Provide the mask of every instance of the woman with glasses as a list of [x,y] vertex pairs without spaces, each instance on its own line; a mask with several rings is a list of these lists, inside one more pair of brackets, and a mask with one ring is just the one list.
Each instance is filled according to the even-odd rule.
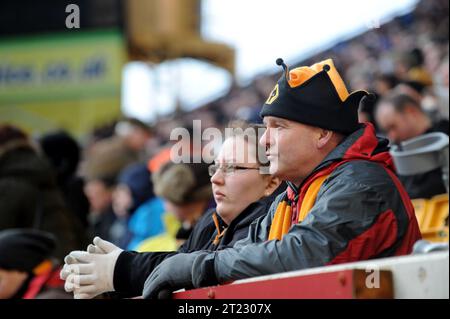
[[66,281],[65,289],[69,292],[73,291],[75,298],[92,298],[102,293],[115,291],[122,296],[136,296],[141,295],[145,280],[155,267],[165,259],[175,254],[203,250],[216,250],[233,246],[235,242],[247,236],[250,224],[257,218],[266,214],[270,205],[279,191],[274,191],[281,188],[279,180],[266,173],[269,162],[264,156],[265,151],[260,149],[257,127],[241,125],[233,130],[233,134],[225,140],[215,161],[209,168],[214,199],[217,205],[215,209],[207,212],[200,218],[187,241],[175,252],[161,252],[139,253],[128,251],[124,251],[110,243],[99,238],[94,238],[94,245],[90,245],[87,252],[73,252],[64,259],[66,263],[60,277]]

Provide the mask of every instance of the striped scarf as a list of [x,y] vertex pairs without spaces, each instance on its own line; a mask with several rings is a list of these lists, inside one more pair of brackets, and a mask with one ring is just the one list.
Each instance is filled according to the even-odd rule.
[[292,224],[300,223],[307,217],[316,200],[319,190],[323,183],[330,175],[328,174],[316,178],[310,185],[306,191],[302,201],[293,198],[289,199],[287,193],[283,200],[277,205],[276,211],[271,225],[268,239],[270,240],[274,239],[281,240],[284,235],[288,232]]

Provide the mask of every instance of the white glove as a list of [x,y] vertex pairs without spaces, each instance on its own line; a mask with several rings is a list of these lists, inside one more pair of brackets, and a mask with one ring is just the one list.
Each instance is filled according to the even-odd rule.
[[[65,281],[70,274],[70,271],[67,271],[69,263],[70,264],[74,264],[78,262],[72,257],[71,258],[70,254],[65,257],[65,263],[63,268],[60,274],[60,278]],[[86,251],[89,253],[94,254],[107,254],[107,252],[102,249],[94,244],[89,244],[87,247]],[[96,237],[94,239],[96,242],[98,238],[103,242],[107,242],[103,240],[102,240],[98,237]]]
[[105,292],[114,291],[113,283],[114,269],[118,257],[123,250],[113,244],[98,237],[93,239],[94,245],[88,245],[88,252],[82,251],[72,251],[65,259],[65,264],[60,275],[61,279],[65,280],[65,290],[68,292],[74,292],[74,299],[90,299]]
[[[69,275],[71,275],[71,271],[73,271],[73,267],[69,268],[70,263],[71,264],[78,264],[79,262],[68,254],[64,259],[65,263],[60,273],[60,277],[61,279],[66,281]],[[104,250],[97,246],[93,244],[89,244],[86,251],[89,253],[94,254],[108,254]],[[69,281],[66,288],[67,293],[68,292],[72,292],[74,288],[74,287]]]
[[[67,280],[68,277],[75,271],[74,267],[69,267],[70,264],[79,264],[79,262],[69,254],[65,258],[65,263],[63,268],[60,273],[60,277],[61,279],[66,281],[65,285],[65,289],[67,292],[71,292],[75,289],[75,285],[72,283],[73,279],[73,275],[71,280]],[[89,253],[94,254],[106,254],[108,253],[98,246],[94,244],[89,244],[86,251]],[[100,244],[107,241],[102,240],[96,236],[95,241],[100,240]]]

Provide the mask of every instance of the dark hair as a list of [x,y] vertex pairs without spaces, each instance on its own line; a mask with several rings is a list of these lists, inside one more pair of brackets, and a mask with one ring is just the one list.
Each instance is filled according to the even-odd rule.
[[14,140],[27,140],[28,138],[27,134],[20,129],[14,126],[7,124],[0,126],[0,146]]
[[414,48],[408,53],[407,57],[408,63],[410,67],[419,67],[423,65],[425,60],[422,50],[418,48]]
[[414,90],[418,93],[422,95],[424,92],[426,88],[426,86],[420,82],[412,80],[406,80],[399,83],[405,85]]
[[76,172],[80,158],[80,147],[75,139],[66,132],[64,131],[57,131],[44,135],[40,140],[41,147],[47,157],[56,170],[59,177],[65,177],[70,176]]
[[420,104],[413,98],[406,94],[401,94],[395,93],[389,95],[382,99],[378,105],[383,104],[388,104],[392,106],[398,112],[404,112],[404,111],[407,106],[411,106],[421,111],[422,111]]
[[381,74],[375,79],[378,81],[380,81],[386,83],[390,89],[391,89],[398,85],[399,83],[399,79],[393,74]]

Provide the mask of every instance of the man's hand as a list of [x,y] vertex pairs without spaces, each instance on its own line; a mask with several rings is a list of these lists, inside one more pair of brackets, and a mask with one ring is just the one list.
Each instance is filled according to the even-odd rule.
[[60,275],[61,279],[65,280],[65,290],[68,292],[74,292],[74,299],[89,299],[105,292],[114,291],[113,282],[115,264],[120,254],[123,250],[109,242],[105,241],[98,237],[94,238],[94,245],[88,245],[88,252],[80,251],[72,251],[65,259],[65,264]]
[[161,298],[160,293],[164,293],[167,298],[167,291],[173,292],[174,291],[183,288],[189,288],[193,287],[192,280],[192,266],[199,252],[193,252],[195,253],[177,254],[165,260],[154,269],[147,279],[144,285],[143,296],[146,299],[152,299]]

